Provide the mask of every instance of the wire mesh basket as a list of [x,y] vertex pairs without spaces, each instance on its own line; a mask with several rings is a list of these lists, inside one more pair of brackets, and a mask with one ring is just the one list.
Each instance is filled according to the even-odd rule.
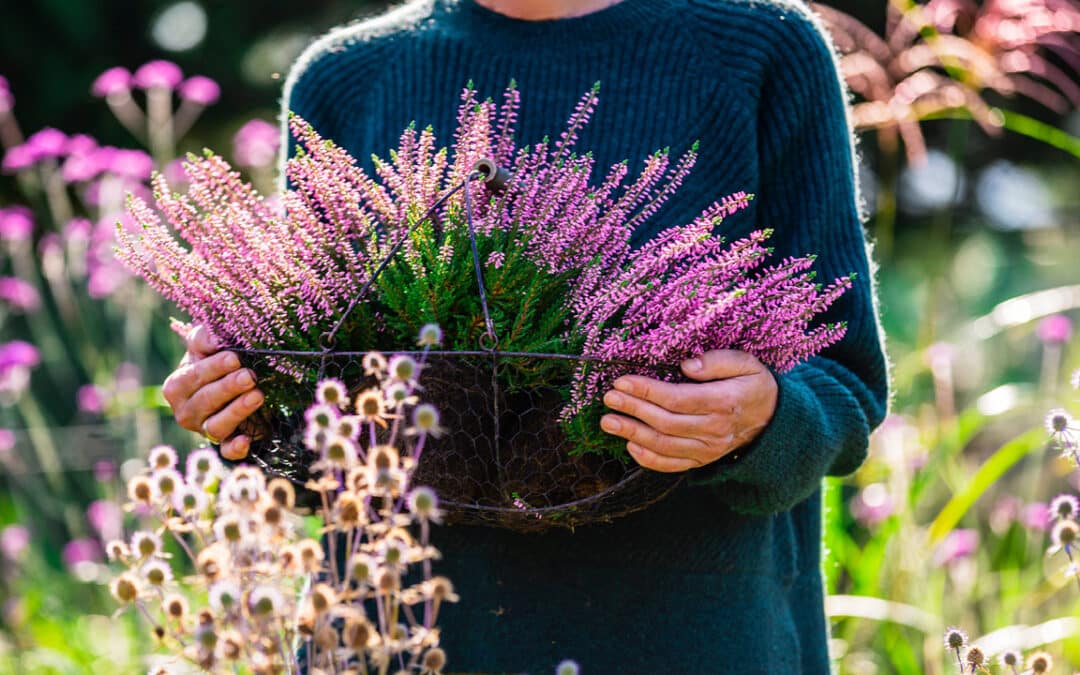
[[[667,496],[681,482],[681,475],[660,473],[639,467],[623,451],[623,441],[599,431],[600,404],[586,409],[572,422],[596,430],[588,435],[568,433],[568,422],[562,413],[570,400],[572,387],[592,370],[603,368],[609,378],[630,372],[670,380],[682,378],[676,368],[604,361],[578,355],[502,351],[489,314],[473,228],[470,183],[480,179],[489,189],[500,190],[510,176],[490,160],[480,160],[465,180],[428,209],[428,216],[455,191],[463,189],[477,282],[486,328],[478,349],[471,351],[423,351],[386,349],[378,345],[352,345],[340,350],[335,337],[349,313],[397,251],[394,247],[332,329],[323,334],[321,351],[234,349],[245,366],[254,370],[262,388],[275,387],[274,405],[264,407],[241,429],[252,437],[249,458],[270,474],[287,477],[302,487],[311,476],[309,466],[315,458],[303,443],[303,410],[313,401],[318,381],[333,377],[348,385],[352,396],[375,385],[375,378],[364,373],[363,358],[372,348],[390,354],[410,354],[423,364],[418,393],[423,401],[438,407],[446,433],[426,443],[412,482],[434,488],[449,522],[491,525],[519,531],[536,531],[604,522],[645,508]],[[284,363],[293,377],[281,378]]]

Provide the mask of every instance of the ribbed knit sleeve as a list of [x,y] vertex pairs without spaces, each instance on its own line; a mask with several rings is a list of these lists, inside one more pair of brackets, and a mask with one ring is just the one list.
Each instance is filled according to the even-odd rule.
[[715,485],[723,500],[735,510],[758,514],[784,511],[813,494],[824,475],[851,473],[865,460],[869,434],[885,415],[888,393],[886,360],[882,348],[867,246],[857,203],[857,187],[844,88],[826,37],[801,7],[775,7],[760,17],[773,25],[760,27],[771,32],[769,62],[764,73],[758,116],[760,187],[757,196],[758,226],[774,228],[775,258],[817,253],[816,273],[823,283],[854,272],[855,284],[827,313],[824,320],[848,322],[844,339],[820,355],[777,377],[779,396],[774,418],[760,436],[742,451],[739,460],[707,467],[691,473],[691,482]]

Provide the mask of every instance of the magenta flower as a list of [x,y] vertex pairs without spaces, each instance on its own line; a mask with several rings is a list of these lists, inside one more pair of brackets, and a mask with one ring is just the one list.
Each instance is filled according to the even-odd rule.
[[68,155],[89,153],[98,147],[97,141],[92,137],[86,134],[76,134],[69,137],[68,138],[64,148],[64,153]]
[[1026,528],[1037,531],[1044,532],[1049,528],[1051,520],[1051,515],[1048,504],[1035,502],[1029,504],[1024,507],[1021,514],[1021,518]]
[[123,177],[130,178],[141,181],[149,179],[153,172],[154,166],[153,159],[146,152],[139,150],[121,149],[112,154],[109,170],[113,173]]
[[52,128],[44,128],[35,133],[28,138],[25,145],[29,147],[38,159],[59,157],[65,154],[68,143],[68,136],[59,130]]
[[14,449],[16,440],[16,436],[13,430],[4,428],[0,428],[0,452],[8,452]]
[[144,89],[158,88],[175,89],[183,79],[182,71],[175,63],[163,60],[156,60],[147,63],[137,69],[131,81],[134,86]]
[[853,517],[864,526],[869,527],[877,524],[883,521],[893,514],[895,510],[895,502],[885,485],[878,482],[864,487],[851,501],[850,507]]
[[7,79],[0,75],[0,115],[10,112],[14,108],[15,99],[10,89]]
[[184,160],[180,159],[175,159],[167,164],[163,170],[163,174],[170,185],[178,187],[187,185],[189,181],[184,165]]
[[1071,337],[1073,328],[1072,323],[1068,316],[1061,314],[1057,314],[1044,317],[1037,326],[1037,333],[1038,337],[1043,343],[1050,344],[1062,344],[1068,342]]
[[241,127],[233,137],[233,155],[237,165],[245,167],[265,167],[270,165],[274,162],[280,147],[281,136],[277,126],[261,119],[252,119]]
[[90,538],[78,538],[70,541],[64,546],[61,557],[66,566],[70,568],[74,568],[81,563],[100,563],[103,559],[103,553],[101,545],[97,540]]
[[5,154],[0,168],[6,173],[14,173],[23,170],[32,166],[38,161],[39,157],[36,153],[35,149],[25,143],[23,144],[9,148]]
[[104,409],[104,393],[98,386],[91,384],[87,384],[80,387],[77,391],[76,397],[78,409],[83,412],[93,414],[100,414]]
[[129,70],[118,66],[109,69],[103,72],[94,82],[91,88],[92,94],[97,97],[104,98],[112,95],[129,91],[132,85],[132,76]]
[[203,76],[193,76],[184,81],[180,86],[178,93],[182,99],[201,105],[206,106],[216,103],[220,99],[221,89],[217,82],[210,78]]
[[34,286],[17,277],[0,277],[0,303],[4,303],[14,310],[25,313],[37,310],[40,306],[40,297]]
[[115,479],[117,472],[117,468],[114,461],[107,459],[102,459],[94,463],[93,468],[93,474],[96,481],[103,483],[108,483]]
[[16,340],[0,345],[0,373],[15,368],[34,368],[40,363],[40,354],[36,346],[24,341]]
[[63,179],[69,183],[76,183],[88,181],[99,175],[102,169],[93,152],[70,155],[65,161],[62,167],[61,171]]
[[12,562],[16,562],[22,557],[29,545],[30,539],[30,532],[23,526],[15,524],[16,525],[10,525],[0,530],[0,556]]
[[977,530],[971,529],[955,529],[949,533],[943,541],[936,548],[934,554],[934,561],[936,565],[947,565],[970,556],[977,550],[979,542],[979,534]]
[[18,205],[0,210],[0,241],[11,242],[19,242],[29,240],[34,228],[34,223],[31,210],[24,206]]
[[119,538],[122,534],[123,512],[120,506],[111,500],[100,499],[92,502],[87,508],[86,513],[87,522],[103,541]]

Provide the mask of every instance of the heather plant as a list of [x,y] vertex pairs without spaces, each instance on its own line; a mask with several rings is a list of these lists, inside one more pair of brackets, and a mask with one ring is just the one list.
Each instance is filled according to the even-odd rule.
[[[723,219],[745,208],[752,196],[740,192],[709,205],[693,223],[671,228],[638,250],[631,247],[631,235],[674,195],[697,159],[697,146],[675,159],[665,149],[650,156],[631,183],[628,163],[615,164],[595,185],[593,156],[576,152],[576,142],[599,100],[599,84],[582,97],[560,138],[518,147],[513,133],[521,96],[512,82],[500,107],[490,100],[479,102],[471,85],[463,90],[453,148],[439,147],[433,129],[407,128],[387,160],[374,156],[375,177],[369,175],[343,150],[295,115],[288,122],[298,148],[284,168],[290,188],[277,201],[262,197],[218,156],[190,157],[184,168],[189,184],[187,195],[173,192],[164,176],[154,177],[155,207],[134,195],[127,210],[138,229],[118,228],[121,260],[159,292],[235,348],[282,351],[262,385],[272,403],[280,404],[286,387],[272,383],[312,377],[284,352],[328,350],[337,344],[356,349],[400,350],[425,323],[441,324],[449,349],[463,351],[482,349],[524,354],[551,353],[582,357],[563,416],[587,437],[584,409],[599,410],[598,393],[631,367],[667,366],[714,348],[744,349],[781,372],[842,338],[843,324],[812,324],[851,285],[849,277],[818,286],[811,270],[813,257],[794,258],[766,267],[768,230],[728,243],[717,231]],[[514,387],[556,384],[547,360],[507,368]],[[503,180],[480,182],[482,160],[491,161],[490,172]]]
[[[296,513],[298,496],[292,483],[244,465],[225,468],[212,448],[192,451],[181,474],[174,449],[161,445],[150,451],[147,471],[127,482],[128,509],[153,524],[105,545],[110,558],[127,568],[111,581],[111,593],[124,608],[132,607],[150,622],[164,650],[211,672],[344,672],[385,673],[404,669],[434,674],[443,672],[447,657],[439,645],[438,616],[443,603],[458,601],[450,580],[432,573],[439,552],[430,544],[431,525],[440,522],[439,499],[431,489],[412,484],[412,474],[427,442],[441,433],[438,411],[416,399],[424,356],[411,364],[415,374],[403,381],[383,356],[373,353],[370,360],[377,384],[353,398],[343,382],[329,378],[319,383],[316,401],[306,409],[304,441],[317,472],[304,488],[315,495],[315,528],[307,527]],[[407,396],[392,397],[391,390],[404,386]]]

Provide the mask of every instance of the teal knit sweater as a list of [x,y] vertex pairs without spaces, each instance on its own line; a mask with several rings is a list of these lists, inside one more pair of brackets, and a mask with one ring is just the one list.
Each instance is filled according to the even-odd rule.
[[668,145],[676,156],[700,138],[700,161],[680,191],[640,233],[639,244],[667,225],[690,222],[709,202],[740,189],[757,195],[751,206],[722,225],[729,239],[763,226],[775,229],[776,256],[817,253],[820,279],[857,272],[856,285],[830,310],[828,319],[848,321],[848,334],[837,346],[778,377],[779,400],[772,424],[734,461],[691,471],[685,486],[667,500],[612,524],[536,535],[465,526],[441,526],[433,537],[445,556],[437,568],[455,581],[462,600],[440,616],[451,671],[549,673],[564,657],[578,660],[585,673],[829,673],[821,566],[821,477],[850,473],[864,460],[869,434],[886,412],[887,376],[860,213],[845,95],[828,39],[803,4],[744,0],[626,0],[583,17],[534,22],[511,19],[466,0],[417,0],[375,19],[336,30],[307,49],[285,85],[284,107],[296,112],[371,168],[370,153],[384,155],[411,121],[431,125],[450,143],[459,91],[471,79],[482,96],[497,97],[513,77],[523,94],[518,141],[558,135],[579,96],[598,80],[602,83],[600,106],[577,147],[592,150],[601,168],[627,158],[635,162]]

